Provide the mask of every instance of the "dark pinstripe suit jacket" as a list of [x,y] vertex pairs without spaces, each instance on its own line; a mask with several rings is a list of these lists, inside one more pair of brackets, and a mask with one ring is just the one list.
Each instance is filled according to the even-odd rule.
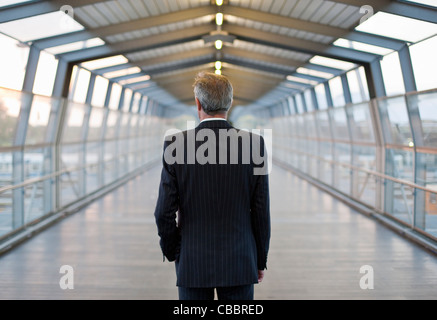
[[[187,164],[187,135],[187,131],[179,134],[185,140],[184,163],[167,164],[164,160],[158,199],[155,214],[162,251],[169,261],[176,261],[177,285],[183,287],[198,288],[239,286],[258,282],[257,277],[258,271],[266,268],[267,255],[269,247],[270,231],[270,220],[268,175],[253,175],[255,164],[251,156],[249,163],[242,161],[242,142],[238,143],[239,159],[238,164],[219,164],[219,152],[226,152],[229,160],[230,149],[220,150],[219,141],[219,130],[234,129],[227,121],[217,120],[203,122],[193,131],[197,134],[201,129],[208,128],[216,134],[216,164]],[[257,135],[257,139],[250,139],[252,146],[252,141],[261,141],[261,152],[264,153],[264,140]],[[198,140],[195,144],[196,151],[204,142]],[[172,142],[166,141],[164,149]],[[254,134],[244,132],[252,138]]]

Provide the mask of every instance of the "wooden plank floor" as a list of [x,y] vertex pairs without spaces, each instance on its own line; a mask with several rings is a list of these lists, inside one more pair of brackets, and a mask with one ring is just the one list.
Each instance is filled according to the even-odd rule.
[[[437,257],[424,250],[371,219],[353,211],[345,205],[282,169],[274,167],[271,177],[272,236],[267,274],[263,283],[256,286],[255,297],[261,299],[437,299]],[[85,209],[63,220],[0,258],[0,299],[177,299],[176,280],[173,263],[162,262],[153,213],[161,169],[155,168],[95,202]],[[360,268],[364,265],[371,265],[374,271],[374,290],[364,290],[360,289]],[[59,272],[62,265],[71,265],[74,271],[74,290],[61,290],[59,283],[62,276]]]

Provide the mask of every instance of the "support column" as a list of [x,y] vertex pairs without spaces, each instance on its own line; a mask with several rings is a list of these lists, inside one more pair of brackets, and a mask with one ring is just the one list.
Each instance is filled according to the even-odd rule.
[[408,45],[404,45],[402,49],[398,51],[401,68],[404,82],[405,90],[408,94],[408,92],[413,92],[417,91],[417,88],[411,58],[410,51]]
[[334,106],[331,92],[329,82],[325,82],[324,85],[325,90],[325,94],[327,102],[328,108],[330,108]]
[[40,50],[34,46],[31,46],[30,48],[26,70],[22,88],[22,91],[31,93],[33,90],[34,83],[36,75],[37,68],[40,54]]

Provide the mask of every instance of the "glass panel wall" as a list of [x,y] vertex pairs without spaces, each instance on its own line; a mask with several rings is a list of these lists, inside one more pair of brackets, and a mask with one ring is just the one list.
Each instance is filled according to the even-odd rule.
[[437,99],[437,90],[434,90],[352,104],[346,106],[272,118],[267,123],[265,117],[258,119],[264,128],[273,128],[273,157],[275,161],[282,163],[373,209],[390,217],[410,228],[422,232],[429,237],[437,240],[437,111],[435,107]]
[[[148,115],[102,108],[66,100],[0,88],[0,243],[38,221],[52,215],[97,191],[134,174],[147,166],[161,160],[163,136],[166,130],[187,119],[194,120],[192,114],[182,114],[177,118],[160,118],[152,113]],[[159,106],[160,110],[165,107]]]

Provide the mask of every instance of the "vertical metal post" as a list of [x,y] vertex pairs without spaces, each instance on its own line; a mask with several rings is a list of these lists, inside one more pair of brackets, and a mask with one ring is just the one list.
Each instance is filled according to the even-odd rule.
[[94,89],[95,86],[96,76],[94,73],[91,73],[88,87],[85,102],[85,104],[91,105]]
[[[12,156],[13,160],[12,175],[12,181],[13,185],[22,183],[25,179],[25,175],[24,146],[27,133],[30,111],[33,99],[33,95],[23,93],[21,99],[21,107],[15,134],[13,145],[15,147]],[[12,228],[15,229],[19,228],[26,223],[25,218],[24,201],[25,203],[25,189],[22,187],[13,190],[12,194],[13,198],[12,209],[13,209],[12,218]]]
[[293,103],[295,114],[299,114],[299,109],[298,111],[296,97],[294,94],[291,98],[293,102]]
[[68,63],[62,59],[58,59],[58,63],[52,94],[53,97],[61,97],[63,94],[64,86],[66,81],[66,77],[68,68]]
[[32,45],[30,48],[26,70],[22,88],[22,91],[31,93],[33,90],[34,83],[36,75],[37,68],[40,54],[40,50],[34,46]]
[[328,108],[333,107],[333,101],[331,92],[329,82],[325,82],[324,84],[325,94],[327,102]]
[[319,104],[317,98],[316,91],[315,93],[315,89],[313,86],[310,90],[311,94],[312,103],[315,110],[319,110]]
[[346,74],[343,74],[339,77],[341,78],[342,86],[344,94],[345,102],[347,104],[352,104],[352,98],[350,88]]
[[[44,148],[44,157],[43,174],[46,175],[54,173],[56,170],[56,149],[55,151],[56,134],[58,126],[59,119],[61,115],[62,110],[62,106],[63,100],[59,98],[52,98],[51,105],[51,110],[45,138],[44,142],[51,146]],[[44,213],[46,214],[55,211],[56,202],[56,182],[55,184],[56,178],[52,178],[44,181]]]
[[406,92],[413,92],[417,91],[417,89],[414,72],[411,59],[410,51],[408,45],[404,45],[401,50],[398,51],[399,58],[403,77],[405,89]]
[[118,110],[123,110],[125,97],[125,92],[126,88],[124,87],[123,86],[120,96],[120,98],[118,106]]
[[366,75],[369,89],[370,99],[384,97],[387,95],[383,77],[382,72],[380,61],[379,59],[376,59],[372,62],[366,66]]
[[[426,155],[417,152],[417,147],[424,147],[424,142],[422,123],[419,107],[419,100],[417,95],[411,95],[405,97],[406,101],[407,109],[410,121],[410,125],[414,143],[414,179],[415,183],[422,186],[426,186]],[[419,189],[414,189],[414,226],[423,230],[426,228],[426,192]]]
[[306,101],[305,96],[303,92],[301,92],[300,95],[304,111],[304,113],[308,112],[307,102]]
[[108,84],[108,86],[105,99],[104,106],[106,108],[108,108],[110,103],[111,96],[114,83],[115,82],[110,81]]

